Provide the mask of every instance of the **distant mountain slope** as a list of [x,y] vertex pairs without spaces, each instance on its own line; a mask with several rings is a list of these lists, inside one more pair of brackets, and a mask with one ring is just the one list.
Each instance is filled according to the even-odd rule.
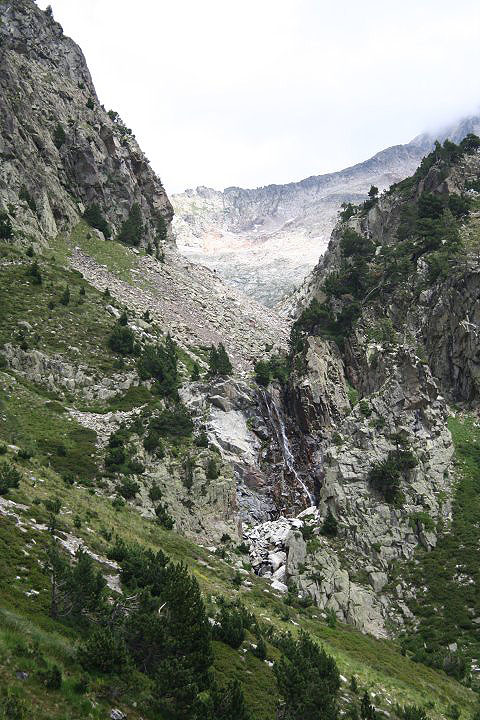
[[315,176],[296,182],[253,189],[230,187],[221,192],[205,187],[198,187],[172,197],[175,213],[173,227],[179,249],[193,261],[201,263],[213,269],[230,284],[237,286],[268,306],[272,306],[299,285],[325,250],[342,202],[357,202],[363,200],[372,183],[382,189],[412,174],[422,158],[432,147],[436,136],[440,139],[448,137],[457,142],[470,132],[478,132],[480,128],[480,117],[473,116],[445,129],[435,136],[427,134],[420,135],[407,144],[394,146],[381,151],[368,160],[338,172]]

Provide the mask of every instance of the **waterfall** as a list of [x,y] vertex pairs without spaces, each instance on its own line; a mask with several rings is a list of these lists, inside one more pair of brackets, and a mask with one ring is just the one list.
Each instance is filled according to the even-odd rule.
[[288,438],[286,432],[285,425],[280,411],[273,397],[265,391],[263,393],[264,401],[277,436],[277,439],[281,449],[284,462],[288,470],[294,477],[296,481],[301,487],[309,502],[309,506],[314,506],[314,499],[306,485],[297,472],[295,467],[295,463]]

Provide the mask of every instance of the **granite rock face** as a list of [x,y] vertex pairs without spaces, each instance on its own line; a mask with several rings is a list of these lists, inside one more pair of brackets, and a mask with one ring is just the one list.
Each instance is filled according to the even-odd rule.
[[28,0],[18,0],[10,3],[0,3],[0,192],[0,205],[22,208],[22,232],[41,244],[44,238],[72,228],[87,205],[97,203],[108,220],[115,235],[135,202],[140,205],[145,227],[144,244],[155,240],[158,218],[164,218],[167,230],[166,242],[171,241],[170,222],[174,213],[160,180],[154,173],[132,134],[115,113],[108,114],[98,100],[82,51],[72,40],[64,36],[61,26]]

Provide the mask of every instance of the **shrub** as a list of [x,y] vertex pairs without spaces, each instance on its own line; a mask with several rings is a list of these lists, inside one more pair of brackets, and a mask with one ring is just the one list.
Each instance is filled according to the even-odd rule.
[[155,512],[158,523],[163,527],[168,530],[173,529],[174,525],[174,520],[169,514],[167,510],[166,505],[160,504],[156,507]]
[[38,674],[41,681],[47,689],[52,690],[57,690],[61,689],[62,683],[62,673],[60,669],[57,665],[54,665],[42,672]]
[[130,500],[134,498],[139,491],[140,487],[138,483],[131,478],[126,478],[122,480],[122,483],[117,486],[117,490],[120,495],[126,500]]
[[66,136],[65,131],[63,127],[60,123],[57,123],[53,135],[53,142],[57,149],[60,149],[66,141]]
[[77,655],[80,664],[89,672],[93,669],[105,673],[119,672],[126,666],[128,657],[125,643],[122,638],[110,629],[101,627],[93,630],[87,639],[85,643],[78,648]]
[[19,192],[19,199],[27,203],[31,211],[35,214],[37,210],[36,203],[33,197],[28,190],[25,185],[22,185]]
[[402,708],[399,714],[402,720],[429,720],[424,708],[414,705],[407,705]]
[[172,437],[176,438],[187,437],[193,432],[193,423],[190,415],[187,409],[181,403],[177,403],[172,409],[165,408],[160,414],[150,419],[149,430],[157,431],[160,436],[165,437]]
[[160,488],[157,483],[153,483],[150,489],[148,494],[149,498],[152,502],[156,502],[162,498],[162,492]]
[[190,379],[193,381],[198,381],[200,378],[200,369],[198,363],[195,361],[192,368]]
[[212,457],[211,459],[209,459],[206,471],[206,478],[210,480],[214,480],[218,478],[219,477],[219,473],[216,462]]
[[0,210],[0,239],[9,240],[13,237],[13,229],[10,218],[6,212]]
[[70,299],[70,291],[68,286],[66,286],[60,298],[60,303],[65,306],[69,305]]
[[362,415],[367,418],[371,416],[372,412],[372,411],[368,402],[366,399],[362,399],[359,403],[359,409]]
[[267,658],[267,647],[265,642],[263,638],[259,637],[255,648],[252,648],[252,653],[258,658],[263,661]]
[[18,689],[12,687],[4,686],[1,691],[0,698],[0,717],[3,720],[30,720],[32,717],[32,709],[25,699],[19,693]]
[[338,523],[336,519],[329,508],[328,508],[326,516],[321,528],[321,534],[328,537],[336,537],[338,532]]
[[33,262],[26,271],[26,275],[31,278],[32,283],[36,285],[42,285],[42,277],[39,268],[38,261]]
[[93,110],[95,106],[94,103],[93,99],[91,97],[87,99],[86,106],[86,107],[91,110]]
[[374,490],[382,494],[387,503],[393,504],[400,500],[400,484],[402,476],[417,465],[417,461],[411,450],[398,450],[390,451],[386,459],[373,465],[368,475],[368,479]]
[[88,206],[87,207],[83,215],[84,220],[92,227],[101,231],[106,239],[110,239],[111,235],[111,229],[98,204],[93,204]]
[[135,203],[131,208],[128,216],[122,225],[117,239],[121,242],[127,245],[134,246],[140,245],[144,232],[143,220],[139,203]]
[[133,354],[134,350],[134,340],[135,340],[133,332],[129,327],[116,324],[113,329],[108,339],[108,347],[114,352],[124,356]]
[[259,360],[261,361],[256,362],[254,367],[255,377],[255,381],[259,384],[266,387],[270,382],[271,378],[270,365],[267,361]]
[[17,469],[11,464],[5,461],[0,467],[0,495],[6,495],[10,489],[15,489],[19,487],[21,476]]
[[206,448],[210,447],[209,446],[208,436],[205,430],[202,430],[196,438],[195,436],[194,442],[197,447]]

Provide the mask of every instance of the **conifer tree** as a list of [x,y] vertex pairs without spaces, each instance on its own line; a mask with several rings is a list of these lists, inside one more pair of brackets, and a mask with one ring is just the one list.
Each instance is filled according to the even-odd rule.
[[336,537],[338,530],[338,523],[336,519],[330,509],[328,508],[326,517],[321,528],[321,534],[330,537]]
[[318,720],[320,707],[322,720],[334,720],[338,717],[337,698],[340,685],[340,677],[335,661],[305,633],[301,632],[300,636],[295,640],[289,635],[284,644],[284,654],[280,660],[275,663],[274,668],[280,694],[284,700],[283,715],[284,720]]
[[134,203],[131,208],[128,217],[123,223],[118,236],[118,240],[126,245],[135,246],[139,246],[144,233],[144,226],[140,206],[138,203]]

